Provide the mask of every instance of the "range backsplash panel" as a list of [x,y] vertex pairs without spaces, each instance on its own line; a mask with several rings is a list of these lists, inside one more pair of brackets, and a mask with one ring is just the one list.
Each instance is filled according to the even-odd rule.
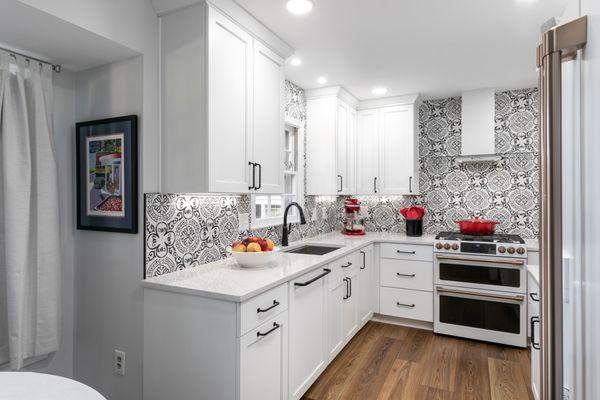
[[[476,216],[499,219],[503,223],[496,228],[501,232],[517,233],[526,238],[536,238],[539,231],[539,163],[538,94],[536,89],[497,92],[495,124],[496,151],[501,157],[499,164],[459,165],[455,159],[460,153],[461,125],[461,97],[424,101],[420,109],[420,178],[421,194],[417,196],[360,196],[361,200],[368,210],[367,231],[405,232],[405,225],[398,210],[411,204],[423,204],[427,211],[424,227],[426,233],[436,233],[443,230],[456,230],[455,219]],[[244,236],[255,235],[272,238],[276,243],[281,243],[282,225],[247,231],[239,231],[239,213],[250,213],[250,197],[246,195],[236,196],[217,196],[193,194],[163,194],[153,193],[145,195],[145,276],[151,277],[181,269],[198,266],[227,256],[227,247],[234,241]],[[307,225],[295,225],[290,233],[290,242],[341,229],[343,198],[304,196]],[[306,101],[303,89],[286,80],[286,115],[302,121],[306,121]]]

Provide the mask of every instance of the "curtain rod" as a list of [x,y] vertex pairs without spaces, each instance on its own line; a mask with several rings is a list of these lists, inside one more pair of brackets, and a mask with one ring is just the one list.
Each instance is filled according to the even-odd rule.
[[0,45],[0,50],[6,51],[7,52],[12,56],[16,56],[18,55],[23,57],[27,60],[31,60],[39,62],[45,64],[50,65],[53,71],[57,73],[60,73],[62,68],[61,65],[51,63],[51,62],[27,55],[27,54],[20,53],[8,48],[2,47]]

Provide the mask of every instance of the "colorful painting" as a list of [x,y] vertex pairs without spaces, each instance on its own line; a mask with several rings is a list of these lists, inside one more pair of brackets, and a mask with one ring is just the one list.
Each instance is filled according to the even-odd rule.
[[130,233],[137,232],[137,116],[132,116],[77,123],[78,225],[78,229],[117,231]]

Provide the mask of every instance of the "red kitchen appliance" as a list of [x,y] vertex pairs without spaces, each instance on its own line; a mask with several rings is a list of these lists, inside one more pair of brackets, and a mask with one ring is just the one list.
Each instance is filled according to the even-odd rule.
[[343,225],[342,233],[346,235],[353,236],[361,236],[366,234],[365,229],[365,214],[364,209],[361,205],[358,199],[352,198],[347,198],[344,203],[345,215],[345,219]]
[[468,220],[460,220],[454,221],[459,225],[460,233],[468,235],[493,235],[495,231],[495,226],[501,222],[497,221],[481,219],[476,217]]

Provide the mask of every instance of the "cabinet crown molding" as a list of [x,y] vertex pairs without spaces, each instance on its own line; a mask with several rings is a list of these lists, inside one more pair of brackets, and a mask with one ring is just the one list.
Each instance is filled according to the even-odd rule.
[[251,14],[234,1],[230,0],[151,0],[152,4],[157,15],[162,17],[185,8],[198,4],[206,4],[214,7],[224,14],[261,41],[284,59],[290,56],[295,52],[294,48],[282,39]]
[[361,100],[358,104],[358,110],[363,110],[390,106],[407,105],[413,105],[418,106],[422,102],[422,98],[420,94],[416,93],[417,94],[412,94],[397,96],[364,100]]
[[320,98],[332,97],[336,97],[344,101],[355,108],[359,105],[359,100],[348,91],[341,86],[332,86],[328,87],[305,90],[305,95],[308,101],[309,100]]

